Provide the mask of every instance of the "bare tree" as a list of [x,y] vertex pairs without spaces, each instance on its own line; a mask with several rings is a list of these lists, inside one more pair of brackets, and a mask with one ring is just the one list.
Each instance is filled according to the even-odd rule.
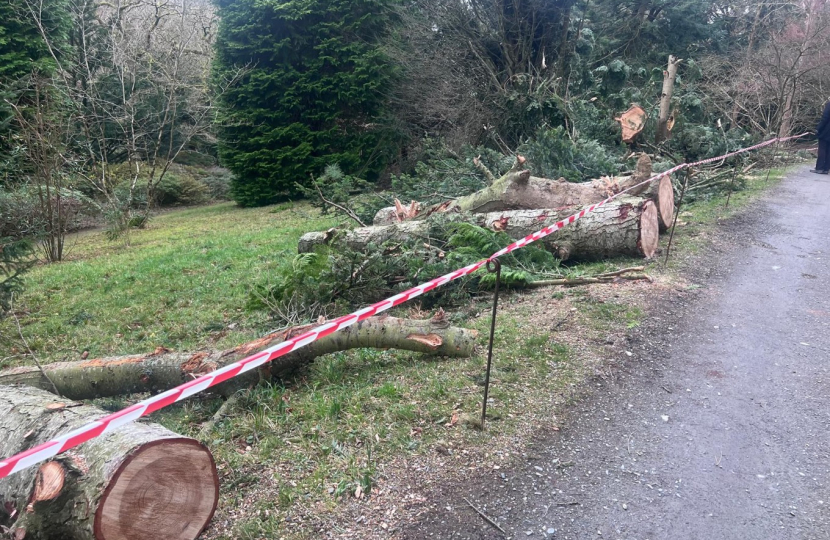
[[[73,123],[78,129],[73,148],[82,158],[82,168],[87,183],[115,210],[120,230],[128,230],[135,211],[146,221],[152,207],[156,188],[180,153],[200,138],[209,139],[215,100],[234,80],[212,85],[210,78],[213,39],[217,21],[211,4],[198,0],[70,0],[73,29],[68,47],[52,37],[44,23],[43,0],[21,0],[22,8],[38,27],[58,69],[55,81],[69,98]],[[130,172],[128,185],[119,198],[115,192],[116,177],[112,167],[126,163]],[[138,200],[139,187],[146,192],[147,201]]]
[[[733,122],[763,132],[786,136],[794,130],[812,126],[817,111],[827,97],[827,81],[830,74],[830,8],[826,0],[803,0],[794,3],[778,4],[763,1],[754,9],[749,5],[744,12],[752,17],[747,51],[732,57],[711,57],[706,60],[707,89],[716,104]],[[758,35],[762,28],[767,30],[768,37],[760,42]]]
[[23,163],[23,172],[37,198],[37,206],[29,217],[29,231],[37,238],[45,259],[50,262],[63,260],[66,235],[78,209],[78,201],[68,196],[65,189],[68,173],[66,143],[69,130],[65,117],[55,103],[59,97],[52,89],[50,79],[34,72],[28,86],[32,93],[26,105],[6,101],[12,108],[19,130],[16,138],[26,159]]

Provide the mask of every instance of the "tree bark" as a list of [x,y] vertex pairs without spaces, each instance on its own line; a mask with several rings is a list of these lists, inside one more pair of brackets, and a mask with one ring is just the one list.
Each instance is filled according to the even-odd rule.
[[[317,325],[308,325],[272,333],[262,338],[226,351],[178,353],[161,348],[150,354],[127,356],[72,362],[61,362],[44,365],[42,371],[32,367],[12,368],[0,372],[0,384],[22,384],[53,392],[53,382],[61,395],[70,399],[89,399],[141,392],[161,392],[307,331]],[[263,370],[249,372],[215,387],[214,391],[223,395],[230,395],[242,387],[254,385],[262,378],[277,377],[322,355],[355,348],[391,348],[454,357],[465,357],[473,354],[477,332],[452,326],[440,314],[429,320],[400,319],[386,316],[372,317],[321,339],[275,360]]]
[[679,65],[682,60],[670,55],[668,61],[667,68],[664,72],[664,77],[660,102],[660,106],[655,143],[659,144],[668,139],[669,133],[669,117],[674,85]]
[[[216,508],[219,482],[213,457],[208,449],[196,440],[183,437],[156,424],[131,423],[100,436],[39,466],[22,470],[0,481],[0,523],[10,528],[14,538],[29,538],[71,540],[135,540],[151,538],[195,539],[209,522]],[[54,395],[35,388],[0,386],[0,455],[9,456],[25,450],[104,416],[106,412],[91,406],[59,401]]]
[[[563,260],[574,258],[591,260],[626,255],[652,257],[657,247],[659,232],[659,221],[657,208],[651,200],[635,197],[623,196],[597,209],[576,222],[545,238],[543,243]],[[318,232],[307,233],[300,238],[297,250],[301,253],[312,251],[314,246],[333,242],[342,244],[358,251],[365,250],[369,244],[381,244],[390,240],[401,241],[420,236],[428,237],[430,224],[424,220],[354,229],[338,235]],[[473,215],[479,226],[506,232],[512,238],[519,239],[576,213],[574,209],[550,209],[512,210]]]
[[[600,202],[609,196],[630,188],[650,178],[652,174],[652,165],[649,157],[644,154],[639,158],[634,174],[628,176],[604,178],[581,183],[573,183],[563,180],[552,180],[530,176],[528,171],[511,172],[498,179],[485,189],[457,200],[431,207],[414,215],[415,219],[422,219],[434,213],[459,212],[469,212],[476,213],[528,209],[563,208],[576,208]],[[661,230],[665,230],[673,219],[674,195],[670,181],[666,178],[644,185],[628,193],[632,195],[640,195],[653,199],[660,209]],[[380,209],[373,221],[374,225],[387,225],[397,223],[400,216],[395,207]],[[419,228],[415,226],[410,229],[404,228],[387,231],[395,235],[381,241],[403,239]]]
[[[573,223],[542,239],[546,248],[562,260],[574,259],[589,260],[599,260],[626,255],[650,258],[655,254],[659,240],[658,212],[653,202],[647,199],[624,196],[602,206]],[[522,238],[571,215],[573,211],[535,209],[488,213],[483,215],[483,226],[496,230],[502,230],[515,239]]]

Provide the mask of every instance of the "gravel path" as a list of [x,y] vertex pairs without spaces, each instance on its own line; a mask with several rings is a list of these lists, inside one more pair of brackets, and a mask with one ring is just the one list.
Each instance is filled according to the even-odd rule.
[[519,468],[488,472],[442,491],[442,503],[401,534],[401,538],[500,538],[504,537],[466,504],[464,497],[499,524],[510,538],[663,540],[706,539],[830,539],[830,309],[830,177],[811,174],[805,168],[789,177],[748,215],[723,225],[729,229],[710,268],[696,267],[689,278],[700,286],[672,297],[664,305],[665,313],[653,313],[627,347],[633,354],[612,380],[597,380],[598,390],[574,407],[560,431],[541,436]]

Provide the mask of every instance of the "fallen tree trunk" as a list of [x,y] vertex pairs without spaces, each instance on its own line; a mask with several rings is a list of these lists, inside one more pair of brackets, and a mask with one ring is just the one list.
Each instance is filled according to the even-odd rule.
[[[652,176],[651,158],[644,154],[639,158],[635,173],[629,176],[603,178],[581,183],[571,183],[563,179],[553,180],[531,176],[529,171],[512,171],[498,179],[485,189],[458,199],[413,212],[414,206],[405,214],[407,218],[421,219],[435,213],[458,212],[476,213],[528,209],[561,208],[575,208],[590,205],[601,201],[612,195],[634,187]],[[674,195],[670,179],[664,177],[649,184],[645,184],[627,193],[629,195],[638,195],[654,200],[658,207],[661,230],[667,230],[673,218],[674,208]],[[373,221],[373,225],[385,225],[401,222],[401,211],[395,207],[388,207],[377,212]]]
[[[652,200],[623,196],[600,207],[578,220],[541,240],[548,250],[552,252],[560,259],[600,260],[624,255],[651,258],[657,250],[659,239],[659,226],[657,210]],[[574,210],[540,210],[536,209],[483,214],[483,226],[495,230],[502,230],[515,239],[520,239],[564,219],[573,214]]]
[[[0,384],[22,384],[53,392],[55,386],[61,395],[70,399],[89,399],[141,392],[161,392],[307,331],[317,325],[307,325],[277,332],[227,351],[188,353],[177,353],[161,348],[150,354],[48,364],[43,366],[43,371],[33,367],[13,368],[0,372]],[[242,387],[254,385],[262,378],[277,377],[303,364],[309,363],[319,356],[355,348],[392,348],[453,357],[467,357],[473,353],[477,331],[450,326],[441,312],[430,320],[401,319],[385,316],[373,317],[322,338],[304,347],[275,360],[258,373],[254,370],[217,386],[213,391],[227,396]]]
[[[623,196],[600,207],[574,223],[545,238],[543,243],[562,260],[573,258],[589,260],[625,255],[652,257],[657,249],[659,234],[658,212],[653,202],[647,199]],[[391,225],[357,228],[337,235],[326,232],[314,232],[303,235],[298,244],[298,253],[312,252],[314,246],[329,243],[341,243],[356,251],[365,250],[369,244],[381,244],[389,240],[400,241],[422,236],[428,237],[429,223],[425,221],[410,221]],[[515,239],[519,239],[570,216],[576,211],[572,209],[537,209],[485,213],[472,216],[478,225],[489,229],[503,231]]]
[[[196,440],[183,437],[156,424],[131,423],[96,438],[37,467],[31,467],[0,480],[0,523],[9,528],[14,539],[31,538],[81,540],[105,540],[157,538],[195,539],[210,521],[218,500],[218,478],[214,461],[209,450]],[[94,407],[68,402],[57,402],[57,396],[35,388],[0,386],[0,456],[13,455],[105,416],[106,412]]]

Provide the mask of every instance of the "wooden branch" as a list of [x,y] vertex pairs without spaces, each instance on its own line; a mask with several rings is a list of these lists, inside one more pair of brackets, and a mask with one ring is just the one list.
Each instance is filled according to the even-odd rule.
[[541,280],[528,283],[527,286],[531,288],[537,288],[551,286],[570,286],[590,284],[611,283],[620,280],[644,280],[652,282],[652,278],[646,274],[632,274],[634,275],[606,276],[600,276],[573,278],[569,278],[550,280]]
[[493,519],[488,516],[481,510],[474,505],[467,499],[463,498],[464,501],[485,520],[489,524],[501,532],[505,537],[507,534]]
[[355,221],[362,227],[366,226],[360,219],[352,210],[348,208],[333,202],[325,198],[321,189],[312,175],[312,182],[316,189],[321,199],[324,203],[332,206],[340,210],[344,213],[349,217]]
[[483,173],[488,180],[488,184],[492,184],[496,182],[496,177],[492,173],[480,160],[480,156],[478,156],[472,160],[477,169]]

